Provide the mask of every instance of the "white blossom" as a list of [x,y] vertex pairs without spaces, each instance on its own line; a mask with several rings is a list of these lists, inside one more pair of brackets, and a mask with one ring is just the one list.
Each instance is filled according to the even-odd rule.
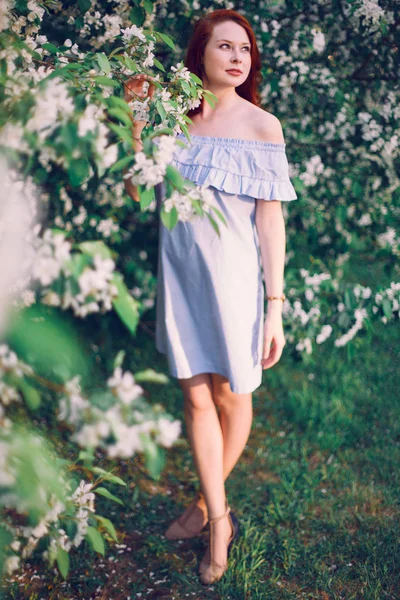
[[328,324],[322,327],[321,331],[316,337],[316,343],[319,344],[323,343],[327,339],[328,339],[332,332],[332,326]]
[[5,559],[5,572],[9,575],[11,575],[15,570],[19,569],[20,565],[20,557],[13,555],[14,556],[10,556]]
[[181,422],[177,420],[175,421],[171,421],[165,418],[161,418],[157,420],[157,424],[159,431],[156,437],[156,441],[161,445],[165,447],[171,447],[176,440],[179,436],[181,432]]
[[121,367],[117,367],[114,371],[113,376],[107,380],[107,385],[112,389],[113,389],[124,404],[130,404],[142,395],[144,391],[142,387],[136,384],[134,377],[130,372],[123,373]]
[[40,142],[42,142],[53,133],[58,124],[67,120],[70,115],[72,115],[75,109],[73,100],[69,95],[67,85],[59,78],[54,78],[47,81],[45,89],[40,92],[35,96],[36,102],[32,116],[27,122],[26,127],[28,131],[37,132],[39,136]]
[[314,50],[319,53],[321,53],[325,48],[326,43],[325,41],[325,37],[323,33],[314,28],[312,28],[311,32],[313,36],[313,42],[312,40]]
[[123,34],[123,40],[127,41],[131,41],[133,37],[139,38],[141,41],[145,42],[146,38],[141,28],[140,28],[135,25],[131,25],[129,28],[121,29],[121,33]]
[[84,506],[93,513],[95,509],[94,507],[95,495],[92,491],[92,483],[88,483],[83,480],[81,480],[79,485],[74,492],[71,497],[75,504],[80,506]]

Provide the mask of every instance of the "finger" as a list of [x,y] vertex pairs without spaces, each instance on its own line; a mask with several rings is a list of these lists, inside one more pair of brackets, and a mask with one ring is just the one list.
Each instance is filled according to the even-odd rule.
[[270,359],[275,355],[276,349],[276,343],[274,339],[270,339],[266,338],[265,343],[266,352],[263,353],[263,359],[264,361]]
[[262,360],[265,360],[269,357],[271,350],[272,337],[267,337],[269,336],[265,337],[264,342],[263,353]]
[[263,367],[263,369],[270,368],[279,361],[282,354],[283,348],[279,345],[275,345],[270,355],[267,359],[262,361]]

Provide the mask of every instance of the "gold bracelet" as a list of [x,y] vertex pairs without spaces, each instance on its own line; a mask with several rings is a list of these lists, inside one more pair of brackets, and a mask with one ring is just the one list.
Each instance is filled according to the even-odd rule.
[[283,295],[279,297],[269,296],[266,298],[269,300],[277,300],[282,299],[280,300],[284,301],[286,297],[284,293]]

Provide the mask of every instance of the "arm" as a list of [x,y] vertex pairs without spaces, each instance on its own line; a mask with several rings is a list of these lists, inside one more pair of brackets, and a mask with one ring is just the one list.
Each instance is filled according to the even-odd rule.
[[[281,201],[275,200],[256,199],[256,215],[255,219],[257,232],[259,239],[262,262],[267,296],[282,296],[283,292],[286,240],[285,224],[282,209]],[[270,368],[279,361],[285,342],[282,321],[282,300],[269,300],[264,327],[264,344],[262,361],[263,369]],[[279,120],[269,114],[266,128],[264,130],[265,141],[284,142],[282,130]]]
[[[260,199],[256,199],[256,226],[260,244],[260,248],[267,296],[281,296],[283,291],[285,256],[286,239],[285,224],[282,209],[281,202],[273,200],[267,201]],[[282,301],[274,300],[268,300],[268,313],[277,312],[282,313]]]
[[[151,78],[143,74],[137,75],[127,80],[124,85],[124,100],[128,103],[134,96],[135,93],[137,97],[146,97],[146,93],[143,92],[143,84],[145,80],[149,81]],[[143,146],[140,137],[142,131],[147,122],[142,121],[135,121],[131,115],[132,125],[132,134],[134,139],[132,145],[134,152],[141,151]],[[123,179],[124,183],[125,189],[130,197],[135,201],[140,202],[140,198],[138,192],[137,187],[132,184],[130,179]],[[151,83],[147,94],[152,98],[154,91],[154,87]],[[126,168],[122,170],[124,174],[128,171]]]

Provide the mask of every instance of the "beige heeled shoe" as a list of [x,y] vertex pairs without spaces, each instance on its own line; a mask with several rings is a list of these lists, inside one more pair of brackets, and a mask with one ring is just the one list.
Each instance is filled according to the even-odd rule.
[[[222,515],[209,520],[210,530],[209,553],[210,558],[208,564],[204,563],[200,565],[200,581],[204,584],[209,585],[221,579],[228,567],[229,556],[234,539],[238,536],[239,528],[236,517],[232,514],[229,506],[228,505],[225,511]],[[213,558],[213,550],[214,527],[215,523],[222,519],[227,516],[231,527],[231,535],[228,541],[227,554],[227,560],[225,564],[221,565],[216,562]]]
[[[209,567],[210,563],[210,548],[208,545],[206,552],[201,561],[199,567],[199,573],[201,574],[205,569]],[[225,511],[227,511],[229,507],[229,509],[230,509],[230,513],[232,517],[234,516],[229,506],[227,498],[225,500]]]
[[[169,540],[188,539],[199,535],[206,525],[208,521],[208,512],[205,504],[205,511],[198,505],[200,499],[205,503],[205,498],[201,491],[199,490],[194,498],[189,505],[187,511],[186,518],[183,519],[183,515],[174,520],[167,529],[164,535]],[[203,518],[203,525],[199,528],[195,530],[189,529],[185,524],[187,519],[193,516],[194,511],[201,511]]]

